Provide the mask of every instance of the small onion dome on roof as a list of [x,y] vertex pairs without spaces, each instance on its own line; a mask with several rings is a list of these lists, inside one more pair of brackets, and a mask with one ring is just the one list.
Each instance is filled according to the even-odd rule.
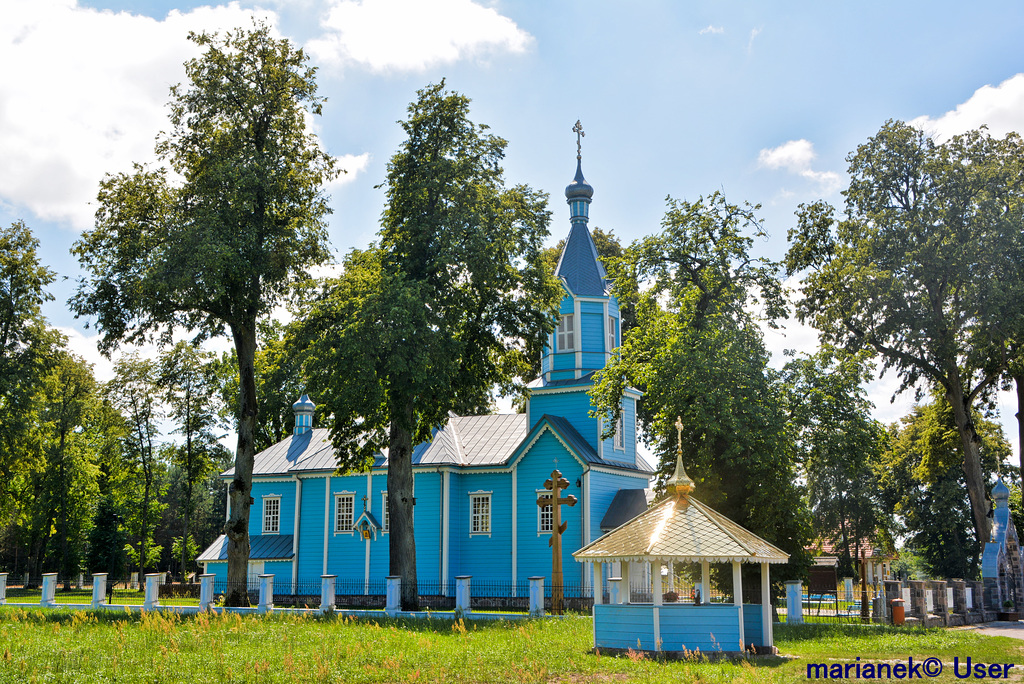
[[572,182],[565,188],[565,195],[567,200],[580,199],[590,200],[593,196],[594,189],[584,178],[581,167],[581,159],[578,158],[576,174]]
[[992,490],[991,496],[994,501],[1007,501],[1009,497],[1009,490],[1000,478],[995,485]]
[[311,413],[315,410],[316,406],[309,398],[307,394],[303,394],[293,405],[293,411],[297,413],[304,413],[306,412]]

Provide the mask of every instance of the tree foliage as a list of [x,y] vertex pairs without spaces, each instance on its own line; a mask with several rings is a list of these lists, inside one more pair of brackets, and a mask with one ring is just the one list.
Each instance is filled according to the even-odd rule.
[[868,348],[881,357],[884,368],[899,374],[902,389],[938,386],[951,406],[962,447],[963,465],[977,539],[987,539],[989,526],[985,479],[981,464],[980,437],[971,416],[979,403],[993,389],[1019,351],[1012,333],[995,324],[995,320],[1020,321],[1024,297],[1011,295],[1007,280],[1015,259],[1017,275],[1024,253],[1019,251],[1021,178],[1017,170],[1022,151],[1020,138],[1012,134],[999,141],[977,130],[940,144],[905,123],[891,121],[848,158],[851,181],[846,194],[845,218],[837,221],[834,208],[823,202],[801,207],[785,263],[789,274],[804,273],[797,315],[818,329],[826,343],[850,350]]
[[248,603],[244,587],[249,550],[248,523],[257,406],[253,370],[258,320],[269,312],[296,277],[305,277],[305,268],[328,261],[324,216],[330,211],[321,187],[336,175],[334,161],[307,130],[307,115],[320,115],[322,102],[316,94],[315,69],[309,66],[303,51],[272,35],[268,25],[221,34],[190,34],[190,39],[206,51],[184,65],[189,84],[171,88],[170,131],[159,138],[156,150],[181,182],[172,182],[168,169],[135,168],[133,172],[108,176],[101,184],[95,229],[85,233],[73,248],[87,274],[70,303],[77,315],[96,316],[103,350],[158,334],[166,342],[174,328],[186,328],[202,337],[229,333],[234,341],[240,376],[238,441],[234,478],[230,486],[231,516],[225,527],[228,543],[229,605]]
[[611,271],[620,303],[635,303],[637,323],[624,337],[620,351],[599,374],[593,394],[599,415],[618,412],[623,389],[630,384],[645,393],[639,418],[648,441],[655,445],[662,480],[672,473],[677,443],[675,421],[682,420],[682,451],[688,474],[696,481],[698,498],[792,554],[793,568],[798,574],[808,561],[804,548],[811,532],[802,488],[798,485],[795,454],[787,438],[784,390],[779,377],[767,366],[768,356],[751,310],[757,307],[771,320],[786,314],[774,263],[750,256],[751,236],[762,234],[755,207],[731,205],[718,193],[693,203],[669,199],[661,233],[633,243]]
[[389,162],[379,244],[346,256],[344,276],[327,283],[298,333],[309,345],[304,366],[312,391],[325,408],[342,468],[366,468],[380,451],[388,451],[390,573],[402,576],[403,607],[417,605],[411,457],[413,446],[446,421],[449,411],[475,413],[488,407],[493,386],[505,394],[517,390],[531,367],[530,345],[551,332],[560,289],[539,256],[549,220],[545,195],[522,185],[506,189],[500,164],[507,142],[469,120],[469,98],[445,90],[443,81],[419,91],[402,126],[408,138]]

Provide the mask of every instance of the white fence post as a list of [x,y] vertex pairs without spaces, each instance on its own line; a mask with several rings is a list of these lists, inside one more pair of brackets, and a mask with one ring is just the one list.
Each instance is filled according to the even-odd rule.
[[843,581],[845,593],[845,601],[854,601],[853,578],[851,577],[844,577]]
[[786,581],[787,611],[787,615],[786,620],[787,624],[799,624],[803,623],[803,617],[802,613],[803,603],[803,592],[801,580]]
[[143,610],[150,610],[160,605],[159,600],[159,581],[161,577],[161,573],[147,573],[145,576],[145,598],[143,606]]
[[55,593],[57,573],[47,573],[42,576],[43,581],[42,592],[41,605],[45,607],[54,607],[57,605],[55,599]]
[[77,575],[76,589],[80,590],[83,589],[84,584],[84,580],[83,573],[81,572]]
[[401,611],[401,576],[388,576],[386,579],[386,603],[385,614],[389,616],[395,616]]
[[321,575],[322,582],[320,612],[323,613],[333,611],[335,606],[335,587],[336,575]]
[[612,605],[621,604],[621,586],[622,578],[618,577],[608,577],[609,595],[609,603]]
[[273,589],[274,579],[274,574],[259,574],[260,587],[258,612],[263,613],[272,612],[274,607],[274,593]]
[[465,614],[471,613],[471,576],[456,576],[456,611]]
[[93,588],[91,606],[93,609],[97,609],[106,603],[106,584],[108,573],[93,573]]
[[135,591],[139,589],[139,572],[132,572],[130,578],[130,582],[129,586],[130,590]]
[[209,609],[214,599],[214,586],[215,574],[201,574],[199,578],[200,580],[200,595],[199,610],[204,611]]
[[8,573],[0,573],[0,605],[6,605],[6,595],[7,581]]
[[529,614],[533,617],[537,617],[544,616],[545,612],[544,576],[529,577],[530,589]]

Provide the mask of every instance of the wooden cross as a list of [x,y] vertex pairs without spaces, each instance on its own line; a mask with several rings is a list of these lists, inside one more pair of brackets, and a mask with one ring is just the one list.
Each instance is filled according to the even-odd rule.
[[574,495],[560,496],[560,492],[566,490],[569,486],[568,480],[562,476],[558,469],[552,471],[550,479],[545,481],[544,488],[550,492],[541,494],[538,498],[537,503],[539,507],[550,506],[552,511],[552,533],[548,543],[552,550],[552,613],[556,615],[562,615],[564,598],[563,587],[562,554],[561,536],[567,528],[567,522],[561,522],[560,505],[576,506],[577,500]]
[[578,160],[581,159],[581,138],[586,136],[579,119],[571,130],[577,134],[577,156]]

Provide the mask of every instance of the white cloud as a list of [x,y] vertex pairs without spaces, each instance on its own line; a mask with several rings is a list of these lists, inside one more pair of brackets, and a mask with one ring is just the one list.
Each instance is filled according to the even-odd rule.
[[700,35],[713,34],[724,34],[724,29],[723,27],[711,25],[709,24],[708,26],[700,30],[699,33]]
[[747,48],[747,52],[750,53],[753,51],[754,40],[761,32],[761,28],[753,28],[750,32],[748,44]]
[[837,173],[829,171],[815,171],[811,166],[816,157],[813,144],[805,139],[789,141],[775,148],[765,148],[760,151],[758,157],[758,163],[760,167],[776,170],[781,169],[817,183],[824,194],[831,194],[840,188],[840,178]]
[[343,155],[336,158],[337,168],[342,169],[348,173],[340,173],[337,178],[329,186],[340,186],[352,182],[361,173],[366,170],[370,160],[370,153],[364,153],[359,155]]
[[944,140],[982,125],[987,125],[992,136],[1001,137],[1011,131],[1024,132],[1024,73],[1020,73],[1004,81],[997,86],[986,85],[981,87],[965,102],[935,119],[924,115],[914,119],[909,123],[930,133],[940,140]]
[[335,0],[321,23],[326,33],[306,44],[309,51],[321,61],[334,64],[357,63],[376,71],[421,71],[433,65],[454,62],[462,58],[490,52],[524,52],[532,40],[531,36],[493,8],[484,7],[468,0]]

